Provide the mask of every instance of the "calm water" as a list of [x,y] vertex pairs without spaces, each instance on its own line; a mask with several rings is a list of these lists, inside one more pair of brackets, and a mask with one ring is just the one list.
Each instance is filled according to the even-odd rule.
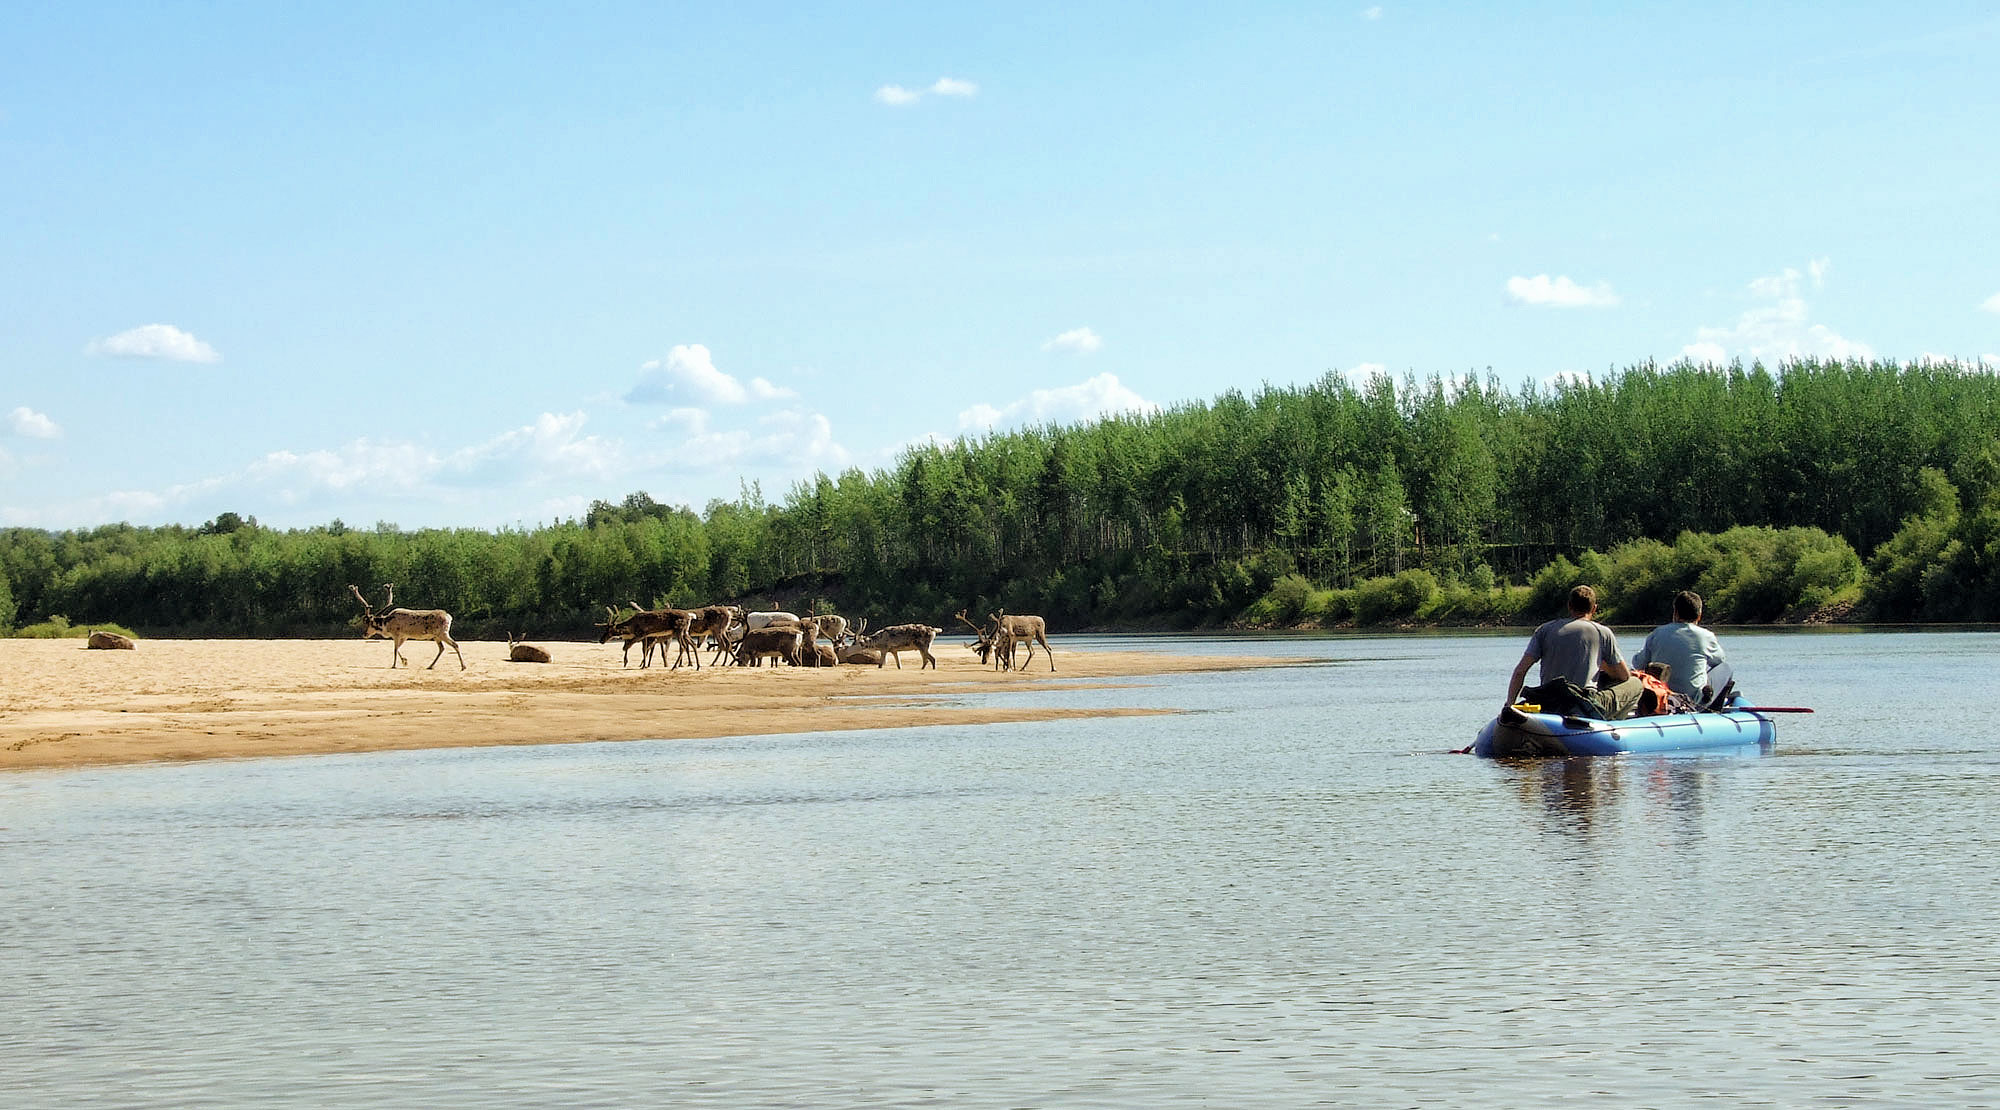
[[0,776],[0,1104],[1163,1106],[1517,1105],[1559,1097],[1583,1105],[1999,1105],[2000,736],[1993,723],[1994,633],[1724,635],[1746,689],[1765,703],[1817,706],[1818,715],[1780,717],[1778,753],[1762,758],[1595,760],[1508,766],[1451,755],[1495,709],[1522,636],[1142,642],[1166,650],[1295,655],[1302,667],[1150,681],[1135,689],[996,695],[1036,703],[1182,706],[1185,716],[1031,725],[317,758]]

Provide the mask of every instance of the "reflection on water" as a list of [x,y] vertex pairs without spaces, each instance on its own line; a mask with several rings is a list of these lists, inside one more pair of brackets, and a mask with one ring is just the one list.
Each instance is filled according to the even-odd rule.
[[[2000,957],[1991,941],[2000,755],[1980,701],[1990,636],[1731,636],[1752,693],[1821,709],[1782,722],[1769,758],[1613,758],[1498,763],[1452,755],[1494,709],[1518,636],[1171,642],[1165,648],[1288,655],[1312,666],[989,696],[1049,704],[1174,706],[1183,716],[804,736],[257,761],[0,777],[0,969],[10,1020],[0,1027],[0,1101],[7,1104],[892,1105],[1518,1105],[1560,1097],[1600,1104],[1985,1104],[2000,1088],[1984,1041],[2000,992]],[[1454,689],[1437,675],[1493,677]]]

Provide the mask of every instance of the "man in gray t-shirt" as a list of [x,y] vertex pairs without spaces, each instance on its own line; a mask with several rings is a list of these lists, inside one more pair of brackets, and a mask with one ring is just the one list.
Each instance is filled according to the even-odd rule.
[[[1562,679],[1583,690],[1591,705],[1604,719],[1621,719],[1635,712],[1643,687],[1619,652],[1615,635],[1609,628],[1591,619],[1596,610],[1595,590],[1585,584],[1572,589],[1568,602],[1570,617],[1551,621],[1537,628],[1511,676],[1504,706],[1512,706],[1521,691],[1528,670],[1538,662],[1543,686]],[[1609,682],[1600,685],[1600,675]]]

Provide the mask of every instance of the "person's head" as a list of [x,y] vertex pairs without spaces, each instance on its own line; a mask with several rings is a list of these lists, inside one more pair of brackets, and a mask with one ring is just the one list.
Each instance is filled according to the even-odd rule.
[[1703,611],[1703,600],[1699,594],[1691,590],[1682,590],[1675,595],[1673,601],[1673,613],[1676,620],[1689,623],[1693,623],[1699,620]]
[[1569,592],[1568,607],[1571,614],[1581,617],[1587,617],[1596,610],[1596,593],[1590,585],[1577,585]]

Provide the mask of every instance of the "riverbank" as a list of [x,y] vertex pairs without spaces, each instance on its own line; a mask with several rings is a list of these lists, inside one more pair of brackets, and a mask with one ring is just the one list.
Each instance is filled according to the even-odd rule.
[[466,671],[448,650],[434,670],[424,669],[434,645],[406,644],[412,668],[390,670],[387,642],[354,640],[142,640],[135,651],[94,651],[70,640],[0,640],[0,771],[209,759],[498,745],[709,737],[1148,714],[1158,710],[1130,708],[1076,709],[952,705],[953,695],[1025,688],[1052,679],[1116,681],[1139,676],[1275,665],[1282,660],[1199,657],[1123,651],[1075,651],[1058,644],[1053,676],[1039,654],[1032,672],[1001,673],[982,666],[963,645],[943,642],[934,649],[939,668],[921,671],[916,653],[904,653],[903,667],[645,669],[622,667],[619,644],[547,643],[551,664],[510,664],[504,643],[463,641]]

